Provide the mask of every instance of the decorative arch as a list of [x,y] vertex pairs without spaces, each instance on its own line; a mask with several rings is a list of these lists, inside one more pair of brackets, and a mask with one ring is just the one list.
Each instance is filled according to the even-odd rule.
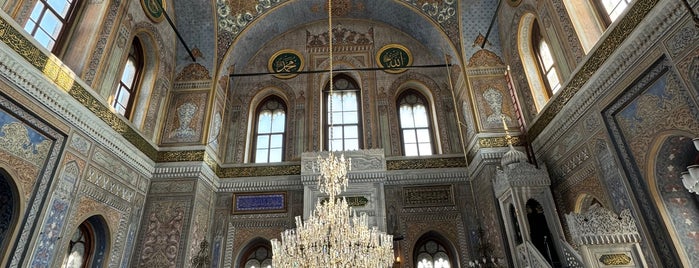
[[[250,154],[249,148],[252,127],[255,116],[254,112],[262,100],[269,96],[273,95],[277,96],[284,101],[287,108],[286,125],[286,131],[289,133],[295,133],[296,125],[295,114],[293,110],[296,106],[296,95],[292,87],[285,83],[277,80],[271,80],[254,84],[248,87],[249,91],[238,98],[241,109],[238,116],[234,116],[234,109],[228,109],[224,119],[222,124],[229,124],[236,121],[240,127],[231,131],[222,131],[221,133],[229,136],[222,140],[226,140],[235,137],[245,137],[235,139],[236,146],[234,150],[228,149],[226,155],[226,159],[231,159],[237,162],[250,162],[249,158]],[[294,157],[295,147],[292,135],[286,135],[285,140],[285,159],[290,159]],[[232,134],[237,132],[237,135]]]
[[541,203],[534,198],[529,198],[526,203],[526,215],[529,228],[529,239],[532,243],[552,266],[560,261],[556,248],[556,244],[554,235],[556,230],[549,230],[549,222],[555,220],[546,216],[545,209]]
[[583,213],[587,211],[592,205],[597,204],[601,207],[606,207],[595,195],[588,193],[582,193],[577,196],[575,203],[574,210],[575,213]]
[[136,94],[131,121],[142,131],[147,134],[152,140],[156,127],[161,123],[158,115],[160,114],[165,101],[165,96],[169,82],[168,77],[168,63],[160,60],[169,59],[168,51],[160,48],[165,47],[162,38],[157,30],[151,23],[141,22],[134,25],[134,32],[130,39],[138,38],[140,42],[143,53],[143,69],[139,88]]
[[[10,174],[4,168],[0,168],[0,252],[9,252],[18,231],[17,225],[20,219],[24,204],[20,194],[20,190]],[[0,264],[4,263],[4,260],[0,258]]]
[[695,245],[699,236],[699,228],[696,224],[688,225],[687,222],[699,222],[699,201],[696,196],[685,189],[681,180],[681,172],[686,171],[687,166],[695,163],[697,152],[690,138],[683,132],[666,132],[656,138],[650,151],[654,153],[649,161],[647,173],[648,189],[665,227],[674,246],[676,253],[684,266],[690,267],[692,263],[699,263],[699,248]]
[[240,251],[237,258],[235,267],[247,268],[250,267],[249,264],[257,264],[256,268],[267,268],[269,264],[271,267],[272,255],[272,250],[270,241],[261,237],[257,237],[250,240]]
[[517,42],[518,54],[521,60],[523,68],[535,106],[537,112],[542,110],[550,97],[547,93],[545,84],[538,67],[538,63],[531,43],[534,25],[537,21],[536,16],[532,13],[524,13],[521,17],[518,25],[517,34]]
[[396,102],[397,99],[403,91],[410,89],[416,90],[425,96],[430,104],[430,110],[433,124],[434,143],[436,154],[444,153],[445,148],[449,148],[449,144],[446,119],[448,115],[443,108],[439,109],[436,107],[442,107],[441,102],[442,98],[441,89],[433,79],[424,74],[412,72],[408,72],[395,79],[387,90],[387,97],[392,99],[387,100],[389,107],[389,111],[388,115],[390,128],[391,152],[392,155],[401,155],[402,151],[400,135],[399,119],[397,113],[392,111],[397,111]]
[[62,264],[62,267],[103,267],[108,261],[110,246],[110,232],[106,219],[100,215],[93,215],[86,219],[67,234],[66,249]]
[[[448,260],[449,267],[458,267],[458,255],[453,243],[438,232],[431,230],[421,235],[415,242],[412,253],[411,263],[415,268],[424,267],[419,265],[420,261],[431,260],[434,262]],[[426,267],[433,267],[431,266],[423,266]]]

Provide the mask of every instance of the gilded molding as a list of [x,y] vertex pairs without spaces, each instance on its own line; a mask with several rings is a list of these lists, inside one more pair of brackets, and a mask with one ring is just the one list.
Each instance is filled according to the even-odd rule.
[[553,119],[582,87],[622,43],[635,29],[651,10],[660,0],[637,0],[608,36],[592,54],[579,70],[564,87],[556,98],[552,99],[548,106],[530,128],[528,137],[530,142],[535,140]]
[[[170,151],[158,152],[157,158],[157,162],[175,162],[198,161],[205,161],[205,150],[192,150],[190,151]],[[215,170],[217,169],[212,169]]]
[[9,24],[4,18],[0,18],[0,41],[5,43],[35,67],[42,70],[48,61],[48,56],[44,54],[41,50],[36,47],[28,40],[16,29]]
[[217,175],[221,178],[250,177],[274,176],[293,175],[301,175],[301,165],[283,165],[281,166],[259,166],[240,167],[222,168],[218,170]]
[[386,160],[387,170],[417,169],[445,168],[462,167],[466,167],[466,160],[462,157],[452,157],[448,158],[436,158],[422,159],[400,160]]
[[599,260],[601,262],[606,265],[627,265],[631,264],[631,257],[625,254],[621,253],[617,254],[606,254],[601,256]]
[[[478,140],[478,144],[480,148],[488,148],[507,147],[508,143],[505,137],[479,137]],[[523,140],[520,136],[516,136],[512,137],[512,142],[514,146],[519,146],[524,145]]]
[[0,41],[4,42],[33,66],[42,72],[45,76],[91,111],[132,144],[139,150],[145,154],[152,160],[156,160],[158,155],[157,150],[125,122],[100,101],[91,94],[81,85],[74,80],[74,74],[57,59],[51,58],[45,54],[16,29],[9,24],[4,18],[0,18]]

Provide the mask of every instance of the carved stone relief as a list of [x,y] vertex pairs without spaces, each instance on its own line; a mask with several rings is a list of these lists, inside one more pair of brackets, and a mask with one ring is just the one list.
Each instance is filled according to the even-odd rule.
[[145,219],[142,228],[142,240],[138,252],[139,257],[137,261],[137,267],[175,267],[184,257],[183,236],[187,233],[183,233],[188,215],[187,211],[190,203],[189,201],[165,200],[159,200],[151,203],[148,209],[144,215]]

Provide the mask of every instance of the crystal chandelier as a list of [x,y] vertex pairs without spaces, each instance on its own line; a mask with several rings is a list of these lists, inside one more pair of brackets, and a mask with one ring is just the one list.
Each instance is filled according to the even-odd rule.
[[[364,267],[368,268],[387,267],[391,266],[394,260],[393,237],[373,227],[368,227],[368,215],[363,213],[359,216],[349,206],[345,198],[338,200],[339,194],[346,190],[348,183],[347,173],[351,166],[351,159],[347,158],[342,153],[338,158],[331,150],[326,158],[322,158],[319,154],[316,167],[320,173],[317,186],[321,193],[328,195],[327,202],[318,200],[314,210],[305,222],[300,215],[296,217],[296,229],[290,229],[281,233],[281,241],[276,239],[271,240],[273,254],[273,266],[279,268],[321,267],[326,268]],[[329,64],[329,94],[332,96],[333,84],[332,35],[332,0],[328,0]],[[332,97],[328,105],[329,114],[331,114]],[[330,129],[332,129],[332,116],[329,120]]]
[[382,232],[375,227],[368,228],[368,216],[364,212],[359,216],[349,206],[345,198],[338,200],[338,195],[345,190],[348,184],[347,174],[351,161],[343,156],[337,157],[331,151],[327,158],[318,157],[318,165],[320,173],[318,184],[318,189],[323,193],[328,195],[327,201],[317,201],[315,209],[307,220],[303,221],[300,215],[296,217],[296,229],[290,229],[281,233],[281,241],[275,239],[271,240],[273,255],[273,267],[317,267],[330,268],[353,267],[390,267],[393,262],[393,237]]

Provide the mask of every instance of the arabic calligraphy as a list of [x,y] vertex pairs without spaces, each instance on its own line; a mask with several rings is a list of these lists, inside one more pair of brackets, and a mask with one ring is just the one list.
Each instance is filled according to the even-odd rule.
[[163,14],[163,10],[161,7],[163,4],[162,0],[141,0],[141,4],[148,17],[154,22],[159,22],[163,20],[164,18]]
[[303,67],[303,61],[299,53],[295,51],[286,49],[288,50],[282,50],[274,54],[270,59],[268,67],[269,71],[275,74],[278,78],[290,78],[295,76]]
[[389,44],[380,49],[376,57],[377,63],[379,67],[386,68],[385,71],[391,73],[399,73],[405,71],[405,67],[411,66],[412,62],[412,57],[408,49],[403,46],[395,44]]

